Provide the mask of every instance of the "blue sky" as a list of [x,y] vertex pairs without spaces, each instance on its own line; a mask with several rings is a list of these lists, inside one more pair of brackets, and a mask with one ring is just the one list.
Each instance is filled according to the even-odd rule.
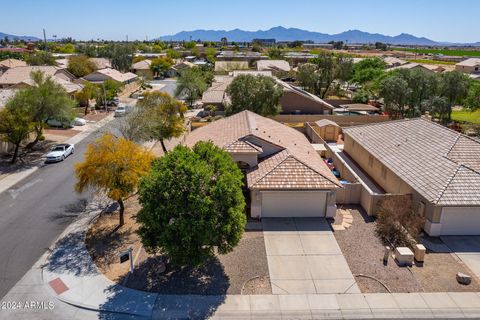
[[477,15],[480,10],[480,0],[405,0],[399,1],[383,0],[345,0],[341,1],[323,0],[196,0],[178,0],[174,1],[150,0],[4,0],[2,4],[2,16],[0,20],[0,32],[11,34],[41,36],[42,28],[46,28],[48,38],[55,34],[59,37],[70,36],[77,39],[125,39],[126,35],[131,39],[149,39],[162,35],[172,34],[182,30],[205,29],[231,29],[238,28],[246,30],[268,29],[275,26],[294,27],[326,33],[337,33],[351,29],[358,29],[364,31],[389,35],[396,35],[403,32],[426,37],[439,41],[462,42],[473,42],[480,41],[480,20]]

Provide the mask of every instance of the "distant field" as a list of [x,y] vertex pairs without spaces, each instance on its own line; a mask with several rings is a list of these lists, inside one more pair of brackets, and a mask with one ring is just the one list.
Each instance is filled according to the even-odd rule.
[[446,56],[476,56],[480,57],[480,50],[467,50],[445,49],[425,49],[405,48],[395,48],[395,50],[403,51],[407,51],[419,53],[424,54],[442,54]]
[[408,61],[422,64],[426,64],[443,65],[455,65],[456,63],[457,62],[446,61],[442,61],[423,59],[409,59]]
[[465,110],[453,110],[452,113],[452,119],[456,121],[463,121],[478,124],[480,124],[480,109],[474,112],[470,112]]

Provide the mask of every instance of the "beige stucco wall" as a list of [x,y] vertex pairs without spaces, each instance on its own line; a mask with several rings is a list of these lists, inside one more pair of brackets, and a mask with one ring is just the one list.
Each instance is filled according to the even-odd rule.
[[237,162],[243,162],[248,163],[250,167],[253,167],[257,165],[258,163],[258,158],[257,154],[253,153],[243,153],[245,154],[237,153],[231,153],[231,155],[234,161]]
[[469,74],[471,73],[478,72],[480,71],[480,67],[479,65],[475,66],[464,66],[456,65],[455,68],[458,71]]

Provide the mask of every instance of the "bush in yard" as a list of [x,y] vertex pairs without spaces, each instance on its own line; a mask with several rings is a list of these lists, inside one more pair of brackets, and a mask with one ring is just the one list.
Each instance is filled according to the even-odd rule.
[[382,240],[384,244],[395,247],[402,246],[412,246],[416,240],[418,241],[424,225],[425,219],[412,209],[411,198],[410,196],[404,196],[400,197],[393,197],[387,198],[379,202],[376,219],[376,235]]
[[228,153],[209,142],[199,142],[191,149],[184,146],[178,146],[172,151],[155,162],[149,175],[142,179],[139,190],[139,200],[142,207],[137,217],[140,227],[138,231],[144,246],[149,253],[165,253],[174,265],[201,265],[214,256],[216,252],[223,254],[230,252],[240,242],[246,221],[244,210],[245,202],[242,192],[243,175]]

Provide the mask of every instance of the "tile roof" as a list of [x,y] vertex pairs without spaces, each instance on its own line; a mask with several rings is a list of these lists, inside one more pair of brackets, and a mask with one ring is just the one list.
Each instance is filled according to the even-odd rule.
[[222,71],[244,70],[249,68],[248,61],[217,61],[216,60],[214,69],[216,72],[221,71]]
[[9,69],[0,76],[0,85],[13,85],[29,79],[32,71],[41,71],[47,76],[54,76],[61,68],[54,66],[24,66],[22,67],[17,67]]
[[238,140],[225,147],[225,150],[231,153],[254,153],[258,154],[263,152],[263,149],[259,146],[257,146],[253,144],[248,141],[242,140]]
[[258,61],[257,62],[257,70],[261,71],[265,70],[280,71],[288,71],[292,70],[288,62],[284,60],[260,60]]
[[[54,82],[58,84],[64,88],[67,93],[72,93],[77,92],[82,90],[84,86],[81,84],[76,83],[68,81],[58,77],[53,76],[52,79]],[[33,86],[35,84],[34,83],[33,79],[29,78],[19,83],[20,84],[25,84],[29,86]]]
[[260,156],[258,166],[250,170],[247,174],[247,183],[249,188],[267,189],[329,189],[339,187],[339,183],[303,134],[295,129],[286,126],[271,119],[263,117],[249,111],[243,111],[232,116],[213,122],[206,126],[193,131],[187,136],[185,144],[192,147],[197,141],[211,141],[223,149],[234,148],[242,148],[247,147],[237,141],[242,141],[257,146],[259,140],[264,142],[276,150],[273,154],[265,157]]
[[89,58],[90,61],[94,63],[97,69],[112,68],[112,66],[110,62],[107,58]]
[[123,83],[134,79],[138,77],[136,74],[129,72],[123,73],[115,69],[111,68],[103,68],[105,69],[101,69],[97,70],[89,75],[85,76],[84,78],[88,80],[89,79],[91,75],[97,74],[101,74],[109,78]]
[[145,60],[139,61],[133,64],[131,68],[133,70],[149,70],[152,61],[147,59]]
[[349,136],[362,146],[384,165],[392,171],[429,201],[435,204],[448,206],[461,205],[480,205],[480,141],[466,136],[435,123],[418,117],[417,119],[395,121],[344,128],[344,133]]
[[7,59],[0,61],[0,67],[11,68],[19,67],[23,66],[27,66],[27,63],[21,60],[15,59]]
[[315,122],[315,123],[318,127],[322,127],[326,126],[331,125],[338,127],[340,127],[336,122],[326,119],[321,119]]
[[472,67],[479,66],[480,64],[480,58],[471,58],[467,59],[456,64],[459,66],[463,66]]

